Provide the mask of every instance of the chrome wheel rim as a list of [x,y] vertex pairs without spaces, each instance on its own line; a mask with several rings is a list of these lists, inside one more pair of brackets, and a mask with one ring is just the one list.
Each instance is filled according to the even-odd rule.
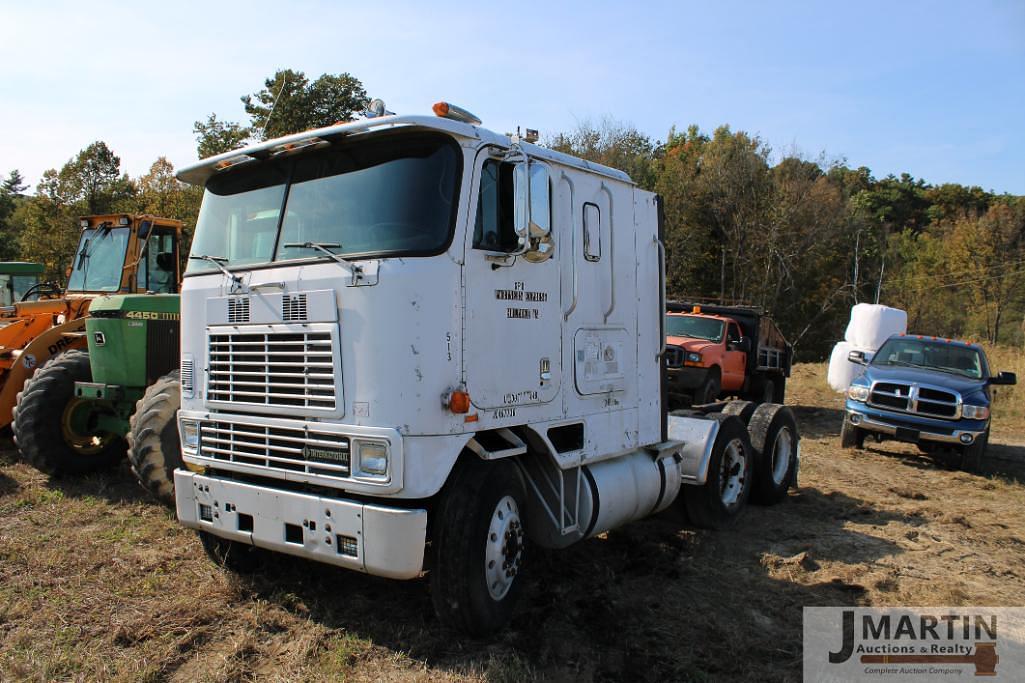
[[490,597],[497,601],[503,599],[510,589],[521,566],[524,546],[524,533],[516,500],[510,496],[504,496],[497,504],[491,517],[485,549],[485,577]]
[[742,439],[736,438],[729,442],[724,451],[721,463],[720,488],[721,502],[727,507],[732,507],[737,504],[743,491],[747,475],[746,461]]
[[775,484],[778,485],[782,484],[789,468],[793,445],[793,438],[788,427],[784,427],[778,432],[773,445],[772,456],[772,477]]

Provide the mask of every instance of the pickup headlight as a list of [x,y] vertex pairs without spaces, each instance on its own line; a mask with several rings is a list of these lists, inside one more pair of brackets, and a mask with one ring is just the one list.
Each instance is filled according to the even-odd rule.
[[693,363],[701,363],[702,357],[700,353],[692,352],[688,352],[686,355],[686,361]]
[[964,404],[962,408],[962,416],[967,419],[978,419],[982,420],[989,418],[990,411],[988,406],[979,406],[967,404]]
[[864,402],[868,400],[870,391],[869,387],[860,385],[851,385],[848,390],[847,393],[848,398],[855,401]]
[[192,420],[181,420],[181,428],[182,448],[194,452],[198,451],[199,435],[199,422]]
[[358,442],[359,462],[358,467],[359,471],[365,474],[376,475],[385,475],[388,470],[388,449],[386,444],[373,442]]

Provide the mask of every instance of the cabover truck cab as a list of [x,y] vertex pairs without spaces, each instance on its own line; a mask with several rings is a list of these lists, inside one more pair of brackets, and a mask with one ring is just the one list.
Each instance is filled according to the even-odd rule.
[[912,335],[893,335],[882,345],[869,361],[862,351],[850,351],[849,361],[865,366],[848,388],[841,438],[843,448],[862,448],[866,437],[912,443],[927,452],[942,448],[954,449],[960,453],[962,469],[977,470],[985,453],[989,436],[994,386],[1016,384],[1016,374],[1009,372],[992,373],[984,350],[978,345],[950,339]]
[[[436,611],[444,622],[472,633],[486,633],[504,624],[516,599],[528,540],[545,547],[560,548],[670,506],[683,485],[693,490],[687,510],[706,525],[730,519],[743,504],[756,479],[751,441],[737,417],[668,416],[663,408],[664,266],[657,197],[636,187],[626,174],[489,131],[464,110],[439,102],[435,117],[383,115],[292,135],[202,161],[178,173],[181,180],[206,187],[182,294],[181,441],[185,468],[175,472],[176,513],[183,524],[199,531],[205,549],[216,561],[239,570],[252,569],[261,551],[278,551],[380,576],[411,580],[427,570]],[[796,467],[796,429],[783,413],[767,442],[782,454],[774,492],[786,491]]]
[[792,348],[770,317],[757,308],[671,302],[666,316],[668,383],[668,392],[671,400],[689,401],[696,404],[707,404],[723,396],[736,396],[756,402],[784,403],[786,379],[790,376]]

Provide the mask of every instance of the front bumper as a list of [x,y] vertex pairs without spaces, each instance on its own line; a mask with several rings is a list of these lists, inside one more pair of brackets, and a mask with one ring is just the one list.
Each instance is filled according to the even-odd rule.
[[897,440],[911,443],[928,442],[950,445],[969,445],[986,432],[987,423],[983,420],[970,420],[944,421],[901,414],[887,413],[848,399],[846,403],[847,414],[853,425],[868,432],[885,435]]
[[410,580],[422,572],[428,512],[424,509],[402,509],[270,488],[203,475],[178,469],[174,474],[177,515],[184,526],[255,546],[390,578]]

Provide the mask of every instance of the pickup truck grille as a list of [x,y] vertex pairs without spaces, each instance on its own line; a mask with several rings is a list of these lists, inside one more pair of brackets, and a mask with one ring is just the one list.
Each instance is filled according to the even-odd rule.
[[342,478],[348,477],[351,473],[350,448],[349,438],[341,435],[293,428],[286,428],[226,422],[203,422],[200,429],[199,455],[219,461],[279,472],[296,472]]
[[235,405],[308,409],[332,411],[336,406],[333,339],[330,331],[274,331],[270,332],[233,331],[211,333],[209,337],[208,401],[231,403]]
[[916,384],[885,382],[877,382],[872,387],[869,399],[869,405],[880,408],[931,417],[950,419],[959,419],[961,412],[961,398],[958,393],[936,387],[929,387]]
[[685,350],[681,347],[673,345],[667,345],[664,357],[666,367],[673,368],[683,367],[686,354]]

